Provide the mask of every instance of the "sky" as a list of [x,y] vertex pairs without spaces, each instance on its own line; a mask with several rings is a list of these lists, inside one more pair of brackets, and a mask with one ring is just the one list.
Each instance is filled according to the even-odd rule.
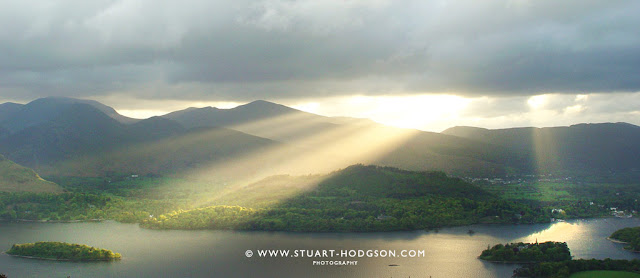
[[143,118],[189,107],[215,106],[229,108],[258,99],[268,100],[326,116],[366,117],[390,125],[433,131],[440,131],[456,125],[502,128],[520,126],[552,126],[591,122],[627,122],[640,125],[640,27],[640,1],[540,0],[430,1],[352,0],[255,0],[185,1],[139,0],[115,1],[26,0],[22,1],[0,1],[0,103],[9,101],[23,103],[45,96],[63,96],[98,100],[129,116]]

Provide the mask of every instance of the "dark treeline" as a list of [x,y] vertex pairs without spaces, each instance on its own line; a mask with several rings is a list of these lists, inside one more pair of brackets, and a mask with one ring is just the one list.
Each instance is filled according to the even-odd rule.
[[483,251],[479,258],[484,260],[500,262],[553,262],[569,260],[571,259],[570,250],[565,242],[555,242],[529,243],[517,242],[519,243],[498,244]]

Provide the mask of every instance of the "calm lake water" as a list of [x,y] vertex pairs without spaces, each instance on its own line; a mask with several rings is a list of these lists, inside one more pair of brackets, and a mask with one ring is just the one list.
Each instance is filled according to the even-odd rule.
[[[124,224],[110,221],[97,223],[0,223],[0,250],[6,251],[15,243],[42,241],[60,241],[83,244],[110,249],[123,255],[122,261],[78,263],[37,260],[12,257],[5,254],[0,255],[0,272],[10,277],[249,277],[500,277],[510,277],[515,266],[489,263],[478,260],[477,256],[489,245],[511,242],[566,241],[575,258],[604,258],[627,259],[640,258],[640,255],[623,250],[621,245],[605,240],[613,231],[625,227],[640,226],[640,219],[612,219],[571,220],[563,223],[524,225],[477,225],[442,229],[437,232],[405,232],[383,233],[301,233],[210,231],[165,231],[141,229],[135,224]],[[425,257],[401,258],[261,258],[256,251],[264,249],[299,250],[394,250],[399,254],[403,250],[424,250]],[[357,266],[313,266],[313,260],[341,260],[358,261]],[[245,256],[247,249],[255,253],[250,259]],[[475,232],[470,235],[469,228]]]

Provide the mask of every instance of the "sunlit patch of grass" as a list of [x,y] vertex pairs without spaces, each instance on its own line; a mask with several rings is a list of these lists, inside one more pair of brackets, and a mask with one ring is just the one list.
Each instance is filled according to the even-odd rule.
[[22,166],[0,156],[0,191],[9,192],[40,192],[59,193],[63,191],[61,187],[54,183],[43,179],[33,170]]

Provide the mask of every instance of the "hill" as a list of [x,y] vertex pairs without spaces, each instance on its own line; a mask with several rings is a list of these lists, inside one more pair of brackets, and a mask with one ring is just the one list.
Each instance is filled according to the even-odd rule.
[[437,196],[457,198],[466,198],[474,200],[488,200],[496,197],[477,187],[455,178],[449,177],[442,172],[418,172],[402,170],[391,167],[353,165],[344,169],[323,175],[305,175],[301,176],[281,175],[271,176],[245,186],[243,185],[228,189],[217,196],[212,203],[223,205],[236,205],[252,207],[264,207],[275,204],[282,205],[284,200],[303,194],[333,198],[357,197],[362,198],[393,198],[404,199],[425,196]]
[[55,193],[63,191],[61,187],[54,183],[42,179],[31,169],[19,165],[7,159],[0,155],[0,191],[5,192],[50,192]]
[[493,144],[516,154],[520,159],[514,162],[514,166],[521,168],[524,172],[561,175],[594,175],[619,176],[631,173],[640,173],[640,144],[640,127],[625,123],[602,123],[600,124],[580,124],[567,127],[533,128],[516,128],[492,130],[472,127],[455,127],[446,130],[442,133]]
[[151,228],[180,229],[231,229],[254,230],[311,231],[376,231],[409,230],[436,228],[446,225],[459,225],[490,221],[492,223],[528,223],[548,220],[548,213],[533,207],[500,199],[475,186],[456,178],[447,177],[443,172],[413,172],[387,167],[355,165],[326,175],[293,177],[287,176],[272,177],[245,187],[238,187],[223,193],[221,197],[214,201],[215,205],[188,210],[181,210],[145,219],[141,225]]

